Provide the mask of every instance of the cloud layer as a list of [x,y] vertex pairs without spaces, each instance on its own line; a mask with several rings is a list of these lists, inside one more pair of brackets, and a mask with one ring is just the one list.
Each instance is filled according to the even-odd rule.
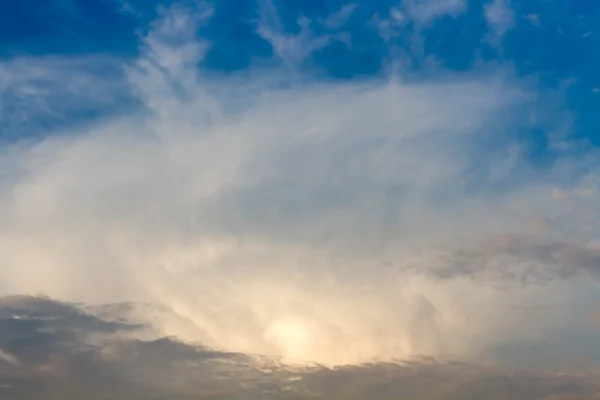
[[[98,57],[25,57],[1,63],[2,91],[19,113],[8,110],[7,129],[40,129],[45,135],[7,143],[0,151],[0,295],[43,294],[66,301],[87,303],[88,319],[100,318],[113,329],[125,320],[139,328],[127,332],[128,341],[116,353],[118,366],[129,351],[155,357],[164,349],[193,358],[197,342],[222,354],[266,355],[292,363],[319,363],[330,367],[373,361],[407,360],[416,355],[505,366],[563,368],[575,357],[584,357],[592,370],[600,356],[590,351],[597,326],[590,317],[598,312],[597,151],[590,147],[574,149],[561,132],[570,126],[561,89],[541,91],[532,80],[516,76],[510,65],[489,66],[459,74],[436,69],[434,78],[413,78],[397,72],[361,82],[318,79],[300,68],[309,54],[344,35],[316,33],[306,19],[297,35],[282,34],[274,4],[264,2],[256,31],[272,44],[283,65],[224,76],[197,71],[212,44],[196,35],[215,15],[208,4],[165,7],[141,39],[139,56],[131,62],[107,56],[101,65],[115,66],[115,74],[98,76]],[[467,392],[476,399],[483,381],[504,381],[509,398],[542,398],[553,393],[587,397],[597,388],[595,379],[567,377],[565,385],[582,385],[571,391],[555,389],[555,379],[544,376],[536,394],[526,394],[518,377],[466,366],[437,364],[414,367],[369,366],[377,378],[376,389],[383,397],[402,394],[384,382],[386,374],[425,381],[447,375],[451,392],[430,393],[428,399]],[[463,2],[407,2],[410,17],[420,24],[462,11]],[[549,146],[557,151],[552,164],[541,164],[518,132],[550,128]],[[508,29],[509,19],[497,15],[510,5],[496,1],[486,8],[489,22],[500,36]],[[61,124],[51,117],[82,113],[87,109],[119,109],[92,120]],[[320,370],[305,376],[299,385],[309,391],[322,375],[330,379],[360,370]],[[9,368],[19,368],[23,355],[3,344],[0,357]],[[345,8],[322,23],[337,29],[351,18],[353,9]],[[81,361],[110,372],[97,353],[99,346],[96,341]],[[56,356],[67,377],[78,368]],[[138,305],[98,307],[124,301]],[[415,396],[429,389],[424,385],[414,389]],[[150,383],[156,371],[142,372]]]
[[319,366],[290,370],[274,359],[213,351],[202,347],[183,344],[167,339],[141,341],[129,338],[127,333],[137,327],[122,323],[111,323],[86,313],[72,304],[56,302],[48,299],[19,296],[0,299],[0,347],[11,354],[10,359],[0,359],[0,393],[4,398],[34,399],[58,397],[68,400],[84,397],[119,399],[138,397],[149,397],[159,399],[276,399],[283,398],[306,399],[322,398],[333,399],[390,399],[408,396],[431,399],[478,399],[483,397],[519,399],[570,399],[587,400],[596,399],[600,384],[597,375],[572,372],[559,375],[541,372],[508,372],[494,367],[455,362],[441,363],[429,358],[418,358],[400,363],[387,363],[329,368]]

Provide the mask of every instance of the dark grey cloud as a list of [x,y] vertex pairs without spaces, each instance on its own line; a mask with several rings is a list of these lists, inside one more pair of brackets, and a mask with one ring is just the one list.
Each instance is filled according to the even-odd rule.
[[[169,338],[146,341],[135,339],[128,335],[136,326],[132,324],[109,322],[85,312],[78,306],[49,299],[23,296],[0,298],[1,331],[0,336],[2,350],[14,358],[14,362],[0,359],[0,396],[4,399],[42,400],[51,399],[128,399],[135,398],[168,399],[389,399],[407,398],[472,400],[481,399],[547,400],[570,399],[588,400],[600,398],[600,373],[571,373],[555,374],[532,371],[511,372],[492,367],[458,362],[439,362],[429,356],[396,363],[379,363],[331,368],[316,365],[300,367],[287,365],[273,358],[211,350],[200,345],[185,344]],[[94,335],[103,338],[93,342],[86,338]]]
[[0,359],[0,393],[3,398],[34,399],[73,398],[129,398],[134,395],[155,398],[213,398],[209,393],[224,393],[234,390],[240,391],[247,386],[259,387],[268,381],[264,378],[265,373],[258,369],[258,361],[246,355],[217,352],[198,346],[187,345],[168,338],[146,341],[135,340],[129,334],[140,327],[133,324],[109,322],[87,313],[75,305],[38,297],[16,296],[0,299],[0,347],[5,356]]
[[445,280],[458,277],[469,277],[476,279],[495,280],[500,283],[513,283],[517,282],[524,286],[531,284],[546,284],[557,279],[588,278],[600,278],[600,247],[594,245],[586,246],[561,240],[550,240],[532,235],[508,234],[488,238],[478,246],[468,249],[450,252],[438,256],[440,261],[429,271],[425,271]]

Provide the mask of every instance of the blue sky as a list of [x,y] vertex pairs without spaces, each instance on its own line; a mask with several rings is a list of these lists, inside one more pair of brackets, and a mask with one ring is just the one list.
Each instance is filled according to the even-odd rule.
[[[600,4],[594,1],[436,0],[326,1],[240,0],[155,2],[115,0],[25,0],[4,5],[0,18],[0,295],[45,295],[86,309],[95,319],[128,321],[143,330],[125,329],[116,336],[151,346],[148,338],[173,338],[192,353],[195,342],[222,352],[269,355],[288,362],[319,363],[325,368],[373,361],[406,360],[417,355],[504,368],[544,368],[550,374],[575,364],[596,373],[600,360],[593,338],[598,334],[600,259],[600,113]],[[10,343],[0,341],[0,360],[15,366],[26,354]],[[103,310],[91,305],[114,304]]]

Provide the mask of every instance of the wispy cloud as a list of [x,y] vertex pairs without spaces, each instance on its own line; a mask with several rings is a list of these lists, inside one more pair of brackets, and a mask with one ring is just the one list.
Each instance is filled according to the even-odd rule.
[[[131,107],[133,99],[124,87],[121,61],[109,56],[72,57],[67,59],[57,56],[35,57],[26,56],[0,62],[0,91],[2,100],[0,106],[0,140],[12,139],[35,132],[47,131],[53,127],[65,125],[99,111],[116,113],[116,107]],[[98,85],[99,80],[106,83]]]
[[330,29],[338,30],[338,29],[342,28],[344,24],[348,21],[352,14],[358,6],[358,4],[350,4],[342,6],[337,12],[330,14],[322,21],[324,26]]
[[464,0],[412,0],[401,3],[403,7],[414,21],[420,24],[427,24],[432,22],[436,19],[445,16],[456,16],[465,11],[467,5]]
[[[280,20],[276,6],[271,0],[261,0],[260,5],[260,17],[257,26],[257,30],[258,34],[270,43],[276,56],[286,65],[288,69],[295,70],[301,67],[302,63],[307,61],[312,53],[326,46],[336,39],[343,38],[343,35],[335,34],[316,34],[311,28],[311,20],[302,16],[297,21],[300,27],[300,31],[294,34],[286,32]],[[343,13],[323,23],[332,26],[336,24],[341,24],[344,18]],[[352,10],[348,9],[345,12],[347,13]]]
[[484,6],[484,14],[489,27],[491,31],[490,38],[491,41],[497,44],[508,30],[514,27],[514,13],[508,0],[495,0]]

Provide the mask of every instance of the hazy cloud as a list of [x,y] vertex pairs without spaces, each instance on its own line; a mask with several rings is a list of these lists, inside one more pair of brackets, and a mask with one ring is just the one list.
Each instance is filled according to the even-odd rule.
[[340,29],[348,20],[358,5],[356,4],[349,4],[340,8],[337,12],[333,13],[326,18],[323,22],[324,26],[330,29]]
[[502,40],[503,35],[514,26],[514,13],[511,8],[509,0],[495,0],[488,4],[484,5],[484,14],[491,32],[490,40],[494,43],[498,44],[498,42]]
[[[332,398],[480,398],[491,391],[501,398],[592,398],[598,390],[597,376],[509,374],[501,369],[511,361],[498,356],[498,347],[527,347],[533,364],[536,354],[552,355],[557,371],[571,357],[561,352],[577,332],[587,332],[599,298],[596,279],[599,257],[597,222],[597,152],[590,148],[574,157],[565,152],[547,169],[528,159],[526,144],[515,132],[539,128],[539,120],[563,127],[561,103],[548,100],[564,93],[543,91],[501,66],[459,74],[441,73],[435,79],[415,80],[398,73],[363,82],[319,80],[300,69],[301,62],[336,36],[315,34],[306,18],[297,34],[284,33],[274,4],[262,1],[256,30],[272,44],[285,68],[257,69],[227,76],[209,76],[196,68],[212,44],[197,37],[198,28],[211,19],[214,8],[206,4],[165,8],[141,39],[139,58],[111,62],[119,73],[94,75],[97,58],[20,59],[2,62],[2,111],[18,97],[24,122],[11,122],[19,127],[44,126],[48,110],[63,115],[85,104],[101,109],[125,92],[136,106],[76,125],[52,126],[52,135],[10,143],[0,153],[0,295],[41,293],[65,301],[12,296],[1,300],[0,358],[11,397],[34,398],[44,392],[75,396],[93,390],[115,397],[159,393],[165,398],[225,398],[264,398],[265,393]],[[411,16],[422,23],[462,12],[463,2],[418,2],[405,5]],[[600,363],[600,357],[590,353],[588,374]],[[416,355],[432,357],[440,361],[408,363]],[[350,15],[351,9],[331,17],[338,24]],[[73,86],[63,84],[67,76],[84,83]],[[596,346],[588,334],[578,346]],[[569,336],[552,335],[569,327]]]

